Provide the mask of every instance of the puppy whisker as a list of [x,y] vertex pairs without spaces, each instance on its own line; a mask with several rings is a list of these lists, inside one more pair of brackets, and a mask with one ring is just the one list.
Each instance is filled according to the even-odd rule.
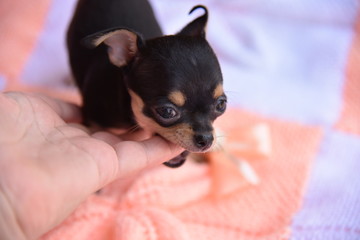
[[220,151],[224,151],[224,148],[222,144],[221,144],[217,141],[216,141],[211,148],[210,151],[217,151],[215,152]]
[[133,133],[140,129],[141,127],[137,124],[134,125],[128,129],[128,133]]
[[148,137],[153,134],[161,136],[167,140],[180,146],[186,150],[183,154],[170,161],[166,166],[175,167],[179,166],[184,162],[188,152],[205,153],[215,143],[214,138],[219,140],[219,144],[223,144],[223,137],[215,137],[212,132],[214,120],[225,112],[227,100],[223,87],[223,79],[219,62],[206,38],[206,28],[208,17],[208,11],[205,6],[197,5],[190,10],[190,14],[199,8],[204,13],[185,25],[177,34],[164,37],[148,0],[129,1],[123,0],[106,0],[100,1],[92,0],[90,4],[83,4],[89,0],[79,0],[67,32],[67,44],[71,69],[83,100],[83,115],[84,123],[93,122],[103,128],[110,129],[118,128],[122,132],[114,131],[122,138],[129,140]]
[[227,137],[226,135],[218,135],[217,134],[216,139],[223,139]]

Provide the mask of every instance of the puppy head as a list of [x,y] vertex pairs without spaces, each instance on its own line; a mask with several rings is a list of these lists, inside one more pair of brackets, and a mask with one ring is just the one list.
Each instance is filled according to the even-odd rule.
[[226,110],[226,97],[223,90],[223,81],[220,66],[214,53],[205,38],[205,28],[208,16],[206,8],[202,6],[196,6],[190,12],[202,7],[206,13],[187,25],[176,35],[165,36],[145,41],[137,34],[127,29],[115,29],[91,37],[91,43],[94,47],[104,42],[108,47],[109,60],[115,65],[124,68],[126,81],[132,101],[131,105],[137,122],[144,129],[158,134],[192,152],[204,152],[211,147],[215,139],[213,125],[214,120]]

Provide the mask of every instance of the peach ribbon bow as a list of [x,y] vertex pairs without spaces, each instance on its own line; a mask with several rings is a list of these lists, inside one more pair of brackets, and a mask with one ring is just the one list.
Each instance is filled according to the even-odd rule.
[[212,171],[214,179],[214,192],[216,196],[220,196],[228,194],[241,187],[249,184],[253,185],[257,185],[261,180],[250,162],[262,159],[267,159],[271,153],[271,145],[270,130],[268,125],[264,123],[259,123],[249,127],[244,127],[235,131],[226,131],[226,133],[219,128],[216,129],[217,141],[215,149],[208,155],[212,166]]

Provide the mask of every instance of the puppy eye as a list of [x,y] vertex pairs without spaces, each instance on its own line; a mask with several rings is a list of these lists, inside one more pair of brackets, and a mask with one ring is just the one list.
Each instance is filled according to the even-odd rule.
[[217,101],[215,108],[216,112],[221,113],[223,113],[226,109],[227,101],[226,97],[220,97]]
[[159,116],[165,120],[168,120],[176,118],[178,115],[178,113],[174,108],[170,107],[159,107],[155,109],[156,112],[158,116]]

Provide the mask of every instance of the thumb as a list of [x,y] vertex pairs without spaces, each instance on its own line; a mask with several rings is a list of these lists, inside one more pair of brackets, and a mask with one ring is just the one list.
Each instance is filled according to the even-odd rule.
[[[158,136],[154,136],[144,141],[128,141],[114,142],[108,141],[106,142],[112,146],[116,153],[117,159],[116,170],[114,175],[114,169],[106,169],[108,168],[112,168],[115,166],[111,164],[108,166],[102,161],[98,164],[100,173],[103,172],[111,172],[114,178],[122,178],[136,173],[147,168],[160,164],[171,159],[180,154],[183,150],[182,148]],[[105,177],[102,182],[104,185],[111,181],[116,180]],[[99,136],[100,140],[104,140],[104,136]],[[110,175],[104,174],[100,174],[100,176],[108,176]],[[97,135],[92,136],[97,138]]]

